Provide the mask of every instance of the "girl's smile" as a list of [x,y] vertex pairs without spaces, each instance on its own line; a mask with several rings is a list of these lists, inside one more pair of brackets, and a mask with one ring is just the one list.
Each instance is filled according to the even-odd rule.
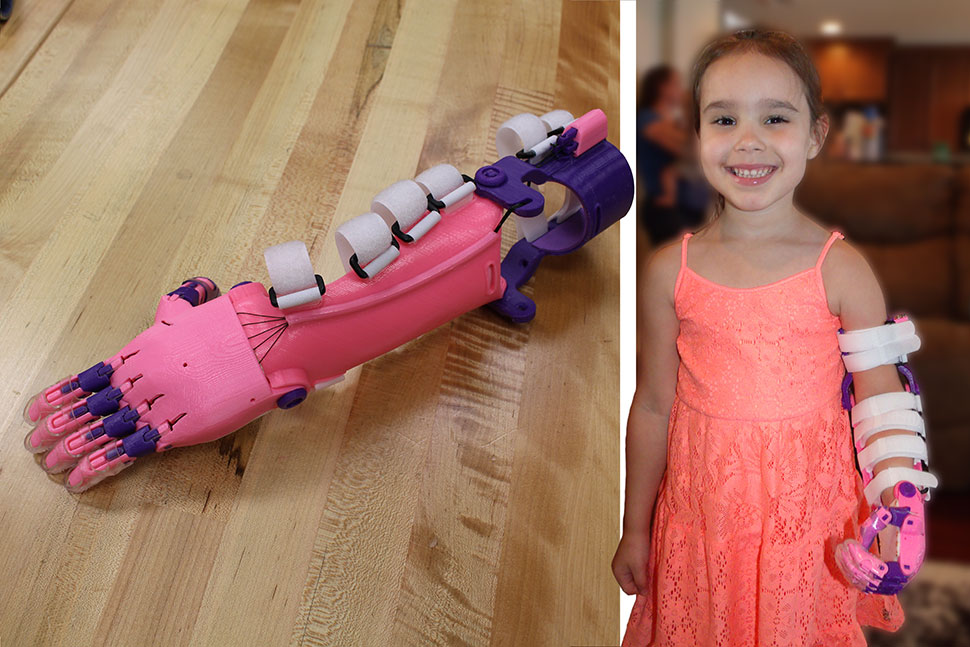
[[726,167],[726,170],[733,175],[736,183],[742,186],[757,186],[763,184],[768,181],[778,167],[769,165],[739,164],[730,167]]

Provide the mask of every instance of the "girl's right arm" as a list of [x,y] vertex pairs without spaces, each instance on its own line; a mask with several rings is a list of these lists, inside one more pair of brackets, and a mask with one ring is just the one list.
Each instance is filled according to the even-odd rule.
[[680,360],[676,347],[679,323],[674,310],[674,287],[680,264],[680,242],[661,248],[649,261],[641,278],[642,329],[637,388],[630,411],[626,439],[626,479],[623,534],[612,564],[614,574],[622,589],[628,594],[645,593],[652,513],[658,488],[666,467],[667,428]]

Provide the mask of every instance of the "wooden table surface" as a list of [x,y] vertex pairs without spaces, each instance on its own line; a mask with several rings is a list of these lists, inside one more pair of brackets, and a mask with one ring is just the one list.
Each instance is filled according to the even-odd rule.
[[[113,353],[152,322],[157,298],[190,276],[209,275],[224,289],[247,278],[269,285],[261,250],[287,240],[305,240],[317,271],[330,281],[343,273],[331,238],[335,226],[366,210],[374,193],[439,162],[450,162],[467,174],[495,159],[494,132],[511,114],[565,108],[576,114],[601,106],[611,119],[611,139],[617,143],[619,3],[594,1],[324,0],[16,0],[12,19],[0,31],[0,412],[0,645],[528,645],[617,645],[620,593],[609,568],[619,531],[618,230],[614,227],[571,256],[547,258],[528,291],[539,304],[535,321],[514,327],[486,310],[473,311],[347,374],[347,379],[289,411],[274,411],[218,442],[149,457],[80,496],[71,495],[23,449],[22,407],[30,394]],[[504,249],[514,241],[514,228],[505,227]]]

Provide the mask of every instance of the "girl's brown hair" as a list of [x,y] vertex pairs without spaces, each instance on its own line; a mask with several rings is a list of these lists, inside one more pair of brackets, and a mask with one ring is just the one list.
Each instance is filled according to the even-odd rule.
[[[817,129],[820,119],[827,114],[822,101],[820,80],[812,59],[798,39],[786,32],[759,27],[741,30],[716,37],[705,46],[694,63],[691,74],[692,106],[692,116],[695,133],[700,134],[700,84],[703,76],[713,62],[728,55],[754,52],[779,60],[787,64],[800,79],[809,108],[812,127]],[[724,210],[724,196],[716,191],[714,218]]]

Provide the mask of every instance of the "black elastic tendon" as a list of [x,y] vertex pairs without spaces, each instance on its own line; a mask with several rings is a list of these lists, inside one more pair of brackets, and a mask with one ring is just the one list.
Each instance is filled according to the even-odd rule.
[[395,221],[391,228],[392,234],[398,238],[402,241],[406,243],[414,242],[414,238],[408,234],[402,232],[399,222]]
[[527,199],[512,205],[507,209],[502,218],[496,227],[493,231],[497,234],[505,222],[515,209],[519,208],[528,204],[531,200]]

